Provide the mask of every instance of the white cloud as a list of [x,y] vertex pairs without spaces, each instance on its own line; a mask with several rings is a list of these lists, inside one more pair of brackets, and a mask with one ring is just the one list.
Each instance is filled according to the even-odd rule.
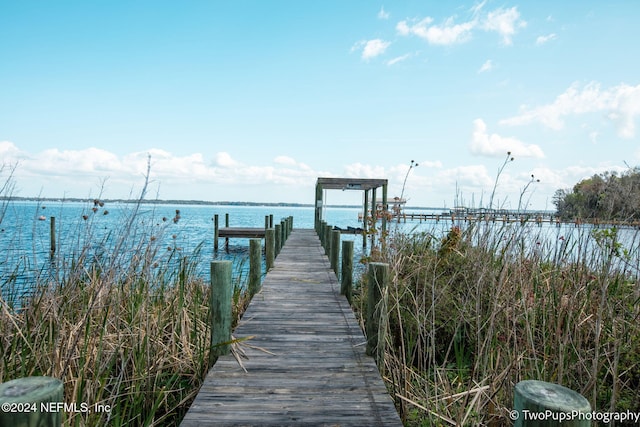
[[493,65],[492,60],[488,59],[490,60],[485,61],[482,65],[478,71],[478,73],[481,73],[489,71],[493,68]]
[[381,8],[377,15],[378,19],[385,20],[389,19],[390,15],[387,11],[384,10],[384,7],[381,7]]
[[552,33],[550,34],[537,37],[536,41],[536,45],[541,45],[545,44],[550,41],[554,40],[557,37],[555,33]]
[[473,154],[495,157],[504,157],[507,152],[511,152],[513,156],[526,157],[543,158],[544,154],[542,150],[538,145],[532,144],[528,145],[517,139],[509,137],[504,137],[497,134],[488,134],[486,125],[482,119],[476,119],[473,123],[474,127],[470,149]]
[[500,8],[488,13],[480,25],[481,28],[488,31],[494,31],[500,34],[503,38],[503,43],[506,45],[512,45],[512,38],[518,29],[526,26],[526,22],[520,19],[520,14],[515,6],[509,9],[504,9]]
[[471,38],[471,32],[475,25],[473,21],[467,22],[460,24],[454,24],[453,16],[449,18],[441,25],[431,25],[433,22],[433,18],[428,17],[410,26],[406,21],[401,21],[396,25],[396,29],[401,36],[414,35],[419,37],[434,45],[449,45],[464,42]]
[[471,9],[472,16],[469,20],[459,23],[455,23],[455,17],[449,17],[441,24],[434,24],[433,17],[427,17],[420,20],[416,19],[399,21],[396,27],[396,31],[403,36],[413,35],[421,38],[434,45],[450,45],[469,41],[472,37],[475,30],[481,30],[489,32],[495,32],[502,36],[502,42],[506,45],[512,45],[512,38],[519,29],[526,26],[526,22],[520,18],[520,14],[516,7],[505,9],[500,8],[482,15],[483,3]]
[[281,155],[274,158],[274,163],[285,165],[294,166],[296,165],[296,160],[288,156]]
[[396,57],[388,61],[387,60],[387,65],[390,66],[391,66],[404,61],[408,59],[413,55],[409,53],[404,55]]
[[345,177],[350,178],[370,178],[374,179],[386,176],[385,175],[385,168],[380,166],[366,165],[358,162],[346,165],[345,164],[344,171]]
[[592,82],[582,87],[577,83],[572,84],[566,91],[558,96],[553,103],[533,108],[521,106],[521,114],[501,121],[501,124],[518,126],[538,122],[554,130],[561,130],[564,126],[564,117],[599,112],[605,113],[607,118],[616,124],[618,135],[624,138],[631,138],[635,136],[636,120],[640,113],[640,85],[634,86],[623,84],[606,89],[601,89],[600,83]]
[[219,166],[227,168],[228,167],[235,167],[240,165],[240,163],[233,159],[229,153],[225,152],[218,152],[215,156],[215,164]]
[[381,39],[373,39],[364,42],[361,56],[363,60],[368,60],[376,57],[384,53],[389,46],[390,46],[391,42],[385,41]]

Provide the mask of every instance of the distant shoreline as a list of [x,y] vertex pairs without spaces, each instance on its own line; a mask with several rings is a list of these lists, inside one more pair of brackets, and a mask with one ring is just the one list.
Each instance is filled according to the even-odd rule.
[[[100,199],[100,201],[107,203],[130,203],[154,204],[177,205],[227,206],[269,207],[286,207],[309,208],[314,208],[314,204],[308,203],[276,202],[258,202],[236,201],[214,201],[192,200],[179,200],[167,199],[169,200],[155,199],[151,200],[147,199]],[[70,198],[26,197],[15,196],[13,197],[0,197],[0,201],[46,202],[57,202],[90,203],[97,199],[95,198]],[[404,206],[405,211],[409,209],[414,210],[449,211],[451,208],[441,207]],[[353,208],[357,209],[362,208],[362,205],[340,205],[328,204],[323,207],[334,208]],[[555,211],[526,210],[522,210],[523,213],[538,213],[553,212]]]

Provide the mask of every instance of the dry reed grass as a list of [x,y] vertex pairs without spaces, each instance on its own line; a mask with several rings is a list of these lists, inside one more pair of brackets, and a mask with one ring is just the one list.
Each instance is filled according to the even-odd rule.
[[512,405],[514,385],[520,380],[535,379],[562,384],[579,392],[589,399],[595,411],[640,411],[640,321],[639,253],[625,248],[638,248],[637,233],[623,244],[617,230],[595,230],[576,238],[562,238],[557,242],[530,242],[531,236],[523,227],[513,225],[501,227],[484,226],[454,227],[443,237],[430,232],[409,235],[395,232],[389,239],[387,252],[378,255],[391,265],[392,276],[385,296],[386,318],[382,321],[387,349],[382,370],[406,425],[509,425],[508,412]]

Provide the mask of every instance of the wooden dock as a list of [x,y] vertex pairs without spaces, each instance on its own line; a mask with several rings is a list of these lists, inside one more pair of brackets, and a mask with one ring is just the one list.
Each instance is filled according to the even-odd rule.
[[260,228],[233,227],[223,227],[218,229],[218,237],[223,238],[265,238],[266,229],[264,227]]
[[294,230],[276,260],[274,268],[265,276],[262,289],[253,299],[233,335],[238,339],[251,337],[240,344],[242,367],[233,355],[222,356],[209,372],[199,393],[182,422],[182,427],[201,426],[261,425],[401,426],[402,424],[373,359],[365,354],[366,340],[345,297],[340,294],[340,286],[314,230]]

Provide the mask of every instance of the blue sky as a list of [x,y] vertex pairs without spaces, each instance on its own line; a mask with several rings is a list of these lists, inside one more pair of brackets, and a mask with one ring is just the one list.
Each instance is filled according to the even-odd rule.
[[[464,2],[284,1],[14,1],[0,0],[0,154],[3,164],[16,165],[17,196],[126,198],[140,190],[149,155],[152,163],[150,197],[169,199],[232,200],[312,203],[317,176],[388,178],[390,196],[399,195],[411,160],[420,164],[409,173],[405,193],[410,205],[450,207],[457,203],[486,205],[507,150],[515,157],[502,172],[496,191],[496,204],[516,209],[522,192],[529,208],[551,210],[553,193],[593,174],[639,165],[640,68],[638,51],[640,3],[633,1],[501,1]],[[360,192],[330,192],[327,202],[360,204]],[[527,187],[533,173],[537,182]]]

